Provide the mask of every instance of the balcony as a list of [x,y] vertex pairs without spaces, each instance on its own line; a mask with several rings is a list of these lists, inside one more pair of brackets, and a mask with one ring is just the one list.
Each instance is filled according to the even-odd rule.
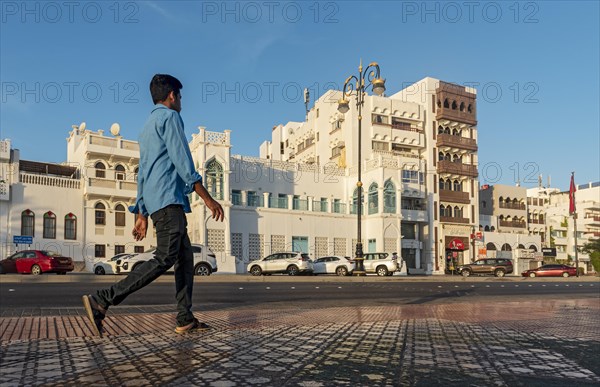
[[402,219],[403,221],[426,222],[428,221],[428,214],[426,210],[412,209],[402,209],[401,211],[402,215]]
[[456,148],[468,150],[473,151],[477,151],[478,147],[476,142],[477,141],[473,139],[460,136],[443,133],[437,135],[437,148],[445,147]]
[[468,204],[470,203],[469,192],[455,191],[440,189],[439,193],[440,201],[445,202]]
[[531,224],[545,224],[545,221],[542,219],[530,219],[527,221]]
[[86,194],[100,195],[105,196],[113,196],[129,198],[135,198],[137,194],[137,183],[133,181],[126,181],[109,179],[95,178],[88,178],[84,189]]
[[334,213],[338,213],[345,214],[346,212],[346,203],[334,202],[332,204],[332,212]]
[[120,138],[114,138],[91,134],[88,137],[88,143],[87,148],[88,152],[106,155],[113,155],[118,157],[139,159],[139,144],[134,141],[125,140]]
[[452,223],[469,224],[470,222],[468,218],[454,217],[440,216],[440,222],[445,223]]
[[466,111],[462,112],[458,110],[454,110],[450,108],[438,107],[436,114],[436,120],[447,120],[464,123],[471,125],[477,125],[477,121],[474,114]]
[[288,207],[288,201],[287,197],[270,197],[269,200],[269,207],[272,208],[287,209]]
[[327,212],[328,208],[328,203],[326,200],[324,201],[313,200],[313,204],[312,209],[314,212]]
[[26,184],[31,184],[48,186],[52,186],[62,188],[80,189],[80,179],[74,179],[51,176],[45,175],[31,174],[23,172],[20,172],[20,182]]
[[523,228],[526,228],[526,224],[525,222],[521,222],[507,221],[500,220],[499,223],[500,226],[503,227]]
[[522,203],[513,203],[499,202],[499,208],[511,209],[520,210],[526,210],[526,205]]
[[466,176],[473,177],[477,177],[478,175],[477,167],[475,165],[465,164],[457,162],[452,162],[448,160],[440,160],[437,167],[438,173],[446,173],[456,175]]

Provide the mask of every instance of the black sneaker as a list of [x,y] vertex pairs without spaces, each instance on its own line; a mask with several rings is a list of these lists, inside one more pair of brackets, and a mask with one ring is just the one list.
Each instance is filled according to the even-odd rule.
[[102,337],[103,327],[102,321],[105,317],[106,309],[100,306],[93,297],[92,295],[83,295],[82,299],[85,311],[89,320],[92,324],[93,329],[91,330],[98,336]]

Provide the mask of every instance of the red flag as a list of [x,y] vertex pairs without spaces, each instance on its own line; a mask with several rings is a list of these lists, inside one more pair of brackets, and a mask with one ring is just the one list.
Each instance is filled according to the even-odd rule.
[[574,214],[576,210],[575,205],[575,197],[576,187],[574,181],[574,173],[572,173],[570,185],[569,196],[570,201],[569,206],[569,212],[570,214]]

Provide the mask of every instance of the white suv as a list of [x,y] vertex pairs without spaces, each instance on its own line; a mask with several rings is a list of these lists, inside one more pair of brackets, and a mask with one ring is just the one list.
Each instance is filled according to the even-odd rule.
[[[213,273],[217,272],[217,267],[216,256],[209,248],[199,244],[192,244],[194,259],[194,274],[196,275],[207,276]],[[126,260],[118,260],[116,269],[117,273],[126,273],[134,270],[140,266],[144,262],[154,258],[154,253],[156,249],[155,248],[133,256]],[[174,267],[173,267],[167,271],[170,272],[174,272]]]
[[308,254],[299,252],[285,252],[272,254],[260,260],[256,260],[251,262],[246,266],[249,273],[255,276],[260,276],[261,274],[286,273],[291,276],[300,274],[301,273],[313,273],[313,264]]
[[394,272],[400,270],[397,260],[391,257],[390,258],[388,253],[366,253],[363,255],[364,259],[364,268],[366,273],[375,273],[379,276],[390,276],[394,274]]

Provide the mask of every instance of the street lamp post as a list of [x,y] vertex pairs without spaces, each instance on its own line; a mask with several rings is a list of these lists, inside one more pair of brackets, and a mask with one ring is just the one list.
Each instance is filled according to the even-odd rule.
[[[342,91],[343,91],[342,99],[338,100],[338,109],[340,113],[345,114],[350,110],[350,102],[348,98],[355,92],[356,96],[356,104],[358,112],[358,180],[356,185],[358,190],[357,217],[357,239],[355,255],[355,267],[353,274],[357,276],[365,275],[363,251],[361,232],[362,200],[362,183],[361,178],[362,148],[362,108],[366,94],[366,89],[372,87],[373,92],[378,95],[382,95],[385,90],[385,80],[380,77],[380,70],[379,65],[375,62],[370,63],[363,71],[362,60],[359,65],[359,71],[358,76],[354,75],[349,76],[345,81]],[[366,85],[365,80],[368,82]]]

